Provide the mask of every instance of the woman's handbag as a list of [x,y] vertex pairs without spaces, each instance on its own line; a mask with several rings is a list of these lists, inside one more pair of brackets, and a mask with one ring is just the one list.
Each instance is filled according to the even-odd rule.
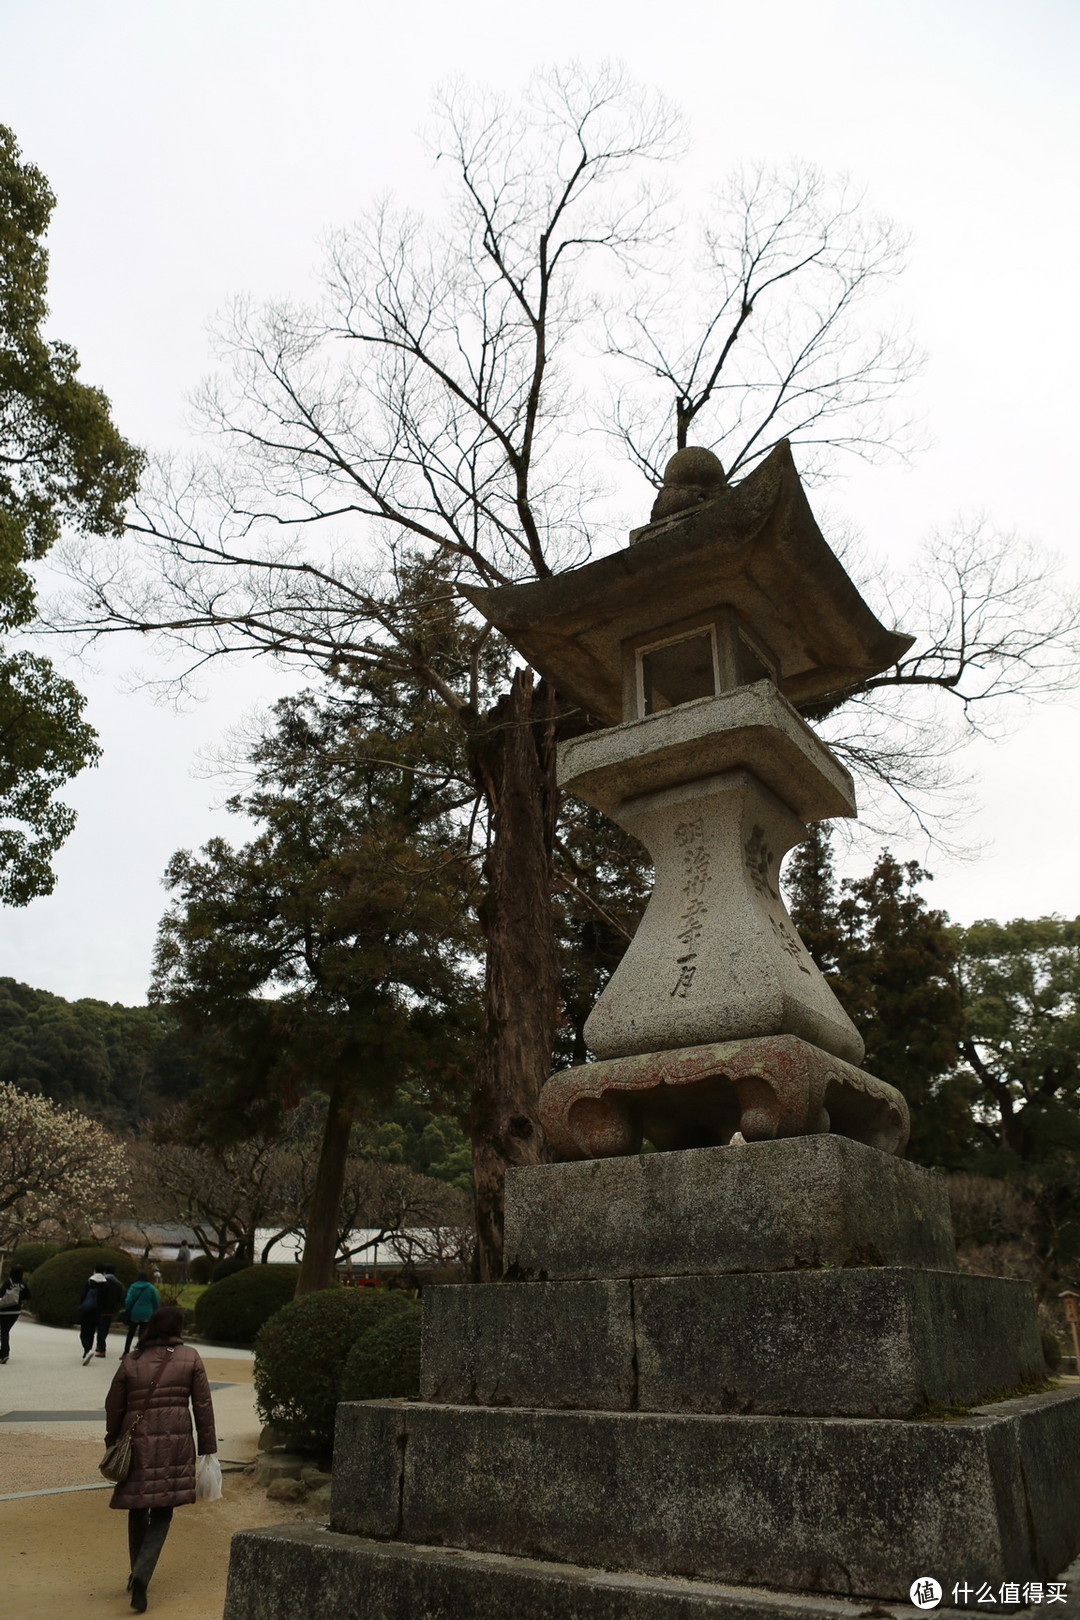
[[117,1441],[108,1446],[99,1465],[99,1471],[107,1481],[120,1484],[126,1480],[130,1471],[133,1458],[133,1437],[135,1429],[148,1406],[166,1365],[173,1352],[171,1346],[149,1388],[143,1408],[135,1417]]
[[138,1416],[133,1424],[119,1439],[107,1448],[99,1465],[99,1470],[106,1480],[116,1483],[123,1483],[129,1475],[133,1453],[132,1439],[134,1428],[138,1421]]

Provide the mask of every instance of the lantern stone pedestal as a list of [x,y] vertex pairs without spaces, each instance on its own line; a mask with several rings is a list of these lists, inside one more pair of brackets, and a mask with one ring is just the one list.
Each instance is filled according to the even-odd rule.
[[508,1180],[508,1275],[522,1280],[430,1290],[426,1298],[421,1401],[355,1403],[339,1407],[330,1528],[287,1526],[234,1538],[225,1620],[270,1620],[297,1611],[360,1620],[530,1620],[690,1620],[691,1616],[854,1615],[844,1599],[905,1604],[912,1580],[930,1573],[945,1587],[1055,1579],[1080,1544],[1080,1400],[1066,1389],[988,1399],[1041,1384],[1045,1376],[1034,1306],[1026,1284],[957,1273],[943,1177],[857,1142],[827,1134],[736,1146],[603,1159],[514,1171]]

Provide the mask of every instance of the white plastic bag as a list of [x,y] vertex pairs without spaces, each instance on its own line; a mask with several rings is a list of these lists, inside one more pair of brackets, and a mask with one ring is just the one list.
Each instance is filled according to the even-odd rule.
[[196,1475],[196,1501],[216,1501],[222,1498],[221,1467],[215,1454],[205,1454],[198,1457]]

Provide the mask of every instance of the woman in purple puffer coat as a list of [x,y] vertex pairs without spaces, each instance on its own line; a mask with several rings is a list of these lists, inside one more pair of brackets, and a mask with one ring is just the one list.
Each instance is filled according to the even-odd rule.
[[139,1348],[123,1357],[106,1399],[107,1446],[117,1440],[133,1419],[140,1414],[133,1441],[133,1461],[127,1479],[116,1486],[109,1506],[128,1510],[131,1607],[140,1613],[148,1607],[146,1591],[167,1535],[174,1508],[196,1500],[195,1456],[189,1407],[193,1410],[200,1455],[217,1452],[215,1423],[209,1383],[199,1353],[182,1342],[183,1313],[178,1307],[162,1306],[150,1316]]

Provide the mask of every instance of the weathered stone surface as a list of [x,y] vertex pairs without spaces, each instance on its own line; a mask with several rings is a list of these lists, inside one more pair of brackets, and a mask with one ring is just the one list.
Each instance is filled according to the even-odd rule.
[[307,1460],[300,1454],[284,1452],[261,1453],[256,1460],[254,1471],[255,1484],[265,1486],[275,1481],[285,1479],[299,1479]]
[[552,1076],[541,1091],[540,1123],[555,1154],[570,1160],[637,1154],[645,1138],[662,1151],[726,1144],[737,1130],[747,1142],[833,1131],[888,1153],[901,1153],[909,1137],[909,1112],[903,1096],[893,1087],[792,1035],[784,1035],[714,1044],[580,1065]]
[[727,482],[726,473],[718,457],[711,451],[698,447],[686,447],[676,452],[665,465],[663,485],[651,508],[650,523],[681,513],[714,498],[722,492]]
[[833,1134],[733,1146],[511,1169],[506,1178],[505,1252],[508,1278],[545,1280],[682,1275],[860,1265],[914,1266],[940,1270],[955,1269],[955,1246],[944,1178],[939,1174]]
[[931,1405],[966,1405],[995,1393],[1041,1382],[1046,1375],[1031,1288],[1026,1283],[957,1273],[885,1268],[851,1268],[696,1278],[644,1279],[633,1284],[638,1409],[645,1411],[744,1412],[897,1417],[914,1415]]
[[558,784],[616,820],[625,801],[735,770],[748,770],[802,821],[855,815],[854,789],[850,775],[769,679],[708,696],[565,741],[558,749]]
[[793,1034],[855,1065],[862,1059],[864,1044],[798,936],[778,890],[778,867],[783,854],[805,837],[805,825],[748,771],[735,770],[623,802],[614,813],[617,822],[647,847],[656,867],[655,887],[635,935],[584,1026],[588,1046],[600,1058],[621,1057],[759,1036]]
[[307,1495],[304,1505],[307,1512],[312,1515],[324,1519],[328,1519],[331,1509],[332,1501],[332,1488],[328,1483],[313,1490]]
[[[332,1510],[340,1503],[363,1503],[364,1535],[395,1536],[400,1533],[402,1464],[406,1440],[407,1402],[381,1402],[340,1404],[337,1410],[334,1465],[331,1489]],[[364,1414],[359,1420],[349,1414]]]
[[[405,1426],[405,1452],[396,1449],[402,1540],[658,1574],[905,1600],[913,1575],[932,1571],[947,1591],[954,1581],[991,1583],[1051,1578],[1080,1546],[1080,1395],[1058,1391],[1015,1401],[951,1422],[553,1412],[415,1405],[391,1414]],[[348,1484],[334,1476],[332,1529],[358,1535],[385,1534],[386,1513],[371,1504],[372,1464]],[[339,1407],[337,1448],[363,1460],[386,1443],[386,1404],[360,1403]]]
[[296,1503],[307,1501],[309,1495],[307,1487],[298,1477],[280,1477],[271,1481],[266,1492],[268,1500],[277,1502]]
[[906,1417],[940,1406],[965,1404],[1040,1381],[1045,1375],[1036,1311],[1028,1284],[963,1274],[894,1268],[847,1269],[646,1279],[616,1283],[510,1283],[430,1289],[425,1300],[422,1399],[441,1403],[597,1410]]
[[633,1315],[629,1282],[581,1282],[445,1286],[425,1292],[420,1398],[436,1402],[490,1405],[541,1405],[560,1408],[627,1410],[635,1400]]
[[[238,1533],[232,1541],[224,1620],[271,1620],[309,1616],[324,1620],[539,1620],[770,1620],[865,1620],[866,1602],[608,1571],[581,1566],[345,1536],[306,1525],[287,1525]],[[918,1620],[921,1611],[900,1603],[881,1613],[903,1620]],[[1052,1610],[1059,1620],[1070,1620],[1064,1607]],[[940,1620],[952,1619],[952,1610],[938,1609]]]

